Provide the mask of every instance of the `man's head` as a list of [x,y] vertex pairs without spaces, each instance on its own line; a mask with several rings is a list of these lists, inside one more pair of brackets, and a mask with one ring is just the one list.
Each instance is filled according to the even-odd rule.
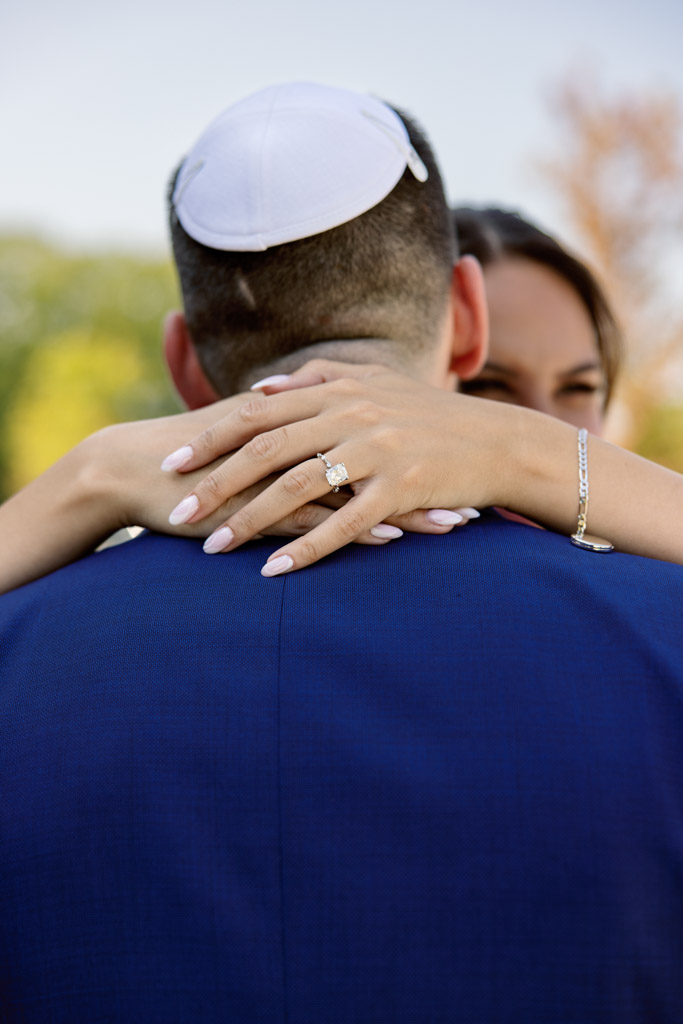
[[[428,378],[443,364],[444,333],[450,333],[455,292],[476,289],[471,265],[460,266],[453,286],[454,243],[449,212],[438,168],[428,143],[415,123],[375,99],[342,90],[300,84],[266,89],[225,112],[209,127],[174,176],[169,199],[173,248],[184,300],[185,320],[170,319],[166,352],[178,387],[192,405],[238,391],[265,373],[290,370],[314,355],[360,362],[379,360]],[[195,355],[208,387],[205,393],[187,395],[183,380]]]

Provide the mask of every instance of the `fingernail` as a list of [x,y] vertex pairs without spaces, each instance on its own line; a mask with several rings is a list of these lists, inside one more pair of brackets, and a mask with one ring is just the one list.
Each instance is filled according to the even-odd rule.
[[191,517],[199,508],[199,500],[193,493],[178,504],[169,515],[169,523],[172,525],[178,525],[187,522]]
[[161,465],[161,469],[166,472],[177,469],[187,464],[193,456],[194,452],[191,446],[185,445],[175,451],[165,458]]
[[462,516],[468,519],[472,519],[479,518],[481,514],[477,509],[469,507],[464,507],[457,510]]
[[403,531],[400,529],[388,524],[380,523],[370,529],[370,533],[375,537],[385,539],[395,539],[403,536]]
[[450,510],[436,509],[431,509],[426,512],[426,519],[430,522],[436,525],[445,526],[455,525],[463,521],[463,516],[456,512]]
[[279,384],[289,380],[290,375],[286,374],[277,374],[265,378],[251,385],[250,390],[258,390],[268,386]]
[[291,557],[287,555],[282,555],[268,562],[262,567],[261,572],[262,576],[267,577],[272,577],[287,571],[293,567],[293,561]]
[[205,541],[203,547],[204,552],[208,554],[213,554],[223,550],[234,540],[234,532],[228,527],[221,527],[212,533]]

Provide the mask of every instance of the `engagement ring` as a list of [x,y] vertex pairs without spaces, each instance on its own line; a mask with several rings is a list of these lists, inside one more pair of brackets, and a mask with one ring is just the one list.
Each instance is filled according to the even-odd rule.
[[325,474],[328,482],[334,493],[339,492],[339,487],[349,481],[349,476],[344,463],[339,463],[333,466],[323,453],[317,453],[316,457],[322,460],[325,464],[327,468]]

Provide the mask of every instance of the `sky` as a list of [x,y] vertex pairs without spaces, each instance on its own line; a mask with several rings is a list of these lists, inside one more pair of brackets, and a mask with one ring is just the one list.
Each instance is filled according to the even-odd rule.
[[683,98],[683,4],[678,0],[515,0],[469,0],[348,0],[334,5],[321,0],[163,0],[117,0],[116,4],[96,4],[82,0],[22,0],[22,4],[3,4],[0,16],[0,138],[2,142],[2,186],[0,190],[0,232],[29,231],[72,249],[123,249],[133,252],[163,252],[167,246],[164,195],[169,173],[207,124],[226,106],[263,86],[279,81],[312,80],[374,93],[417,116],[433,142],[451,202],[494,202],[520,209],[570,240],[571,231],[557,200],[538,172],[537,162],[561,152],[561,138],[548,99],[566,77],[597,73],[605,88],[614,93],[669,90]]

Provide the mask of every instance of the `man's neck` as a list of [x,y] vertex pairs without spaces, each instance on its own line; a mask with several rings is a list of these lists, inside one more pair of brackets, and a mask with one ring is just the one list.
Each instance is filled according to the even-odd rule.
[[399,343],[390,339],[360,337],[341,339],[327,339],[308,345],[280,358],[254,368],[253,373],[253,381],[272,375],[292,373],[306,362],[315,359],[322,359],[359,365],[374,363],[378,363],[417,379],[428,379],[431,368],[431,361],[424,357],[429,355],[421,352],[419,360],[405,343]]

